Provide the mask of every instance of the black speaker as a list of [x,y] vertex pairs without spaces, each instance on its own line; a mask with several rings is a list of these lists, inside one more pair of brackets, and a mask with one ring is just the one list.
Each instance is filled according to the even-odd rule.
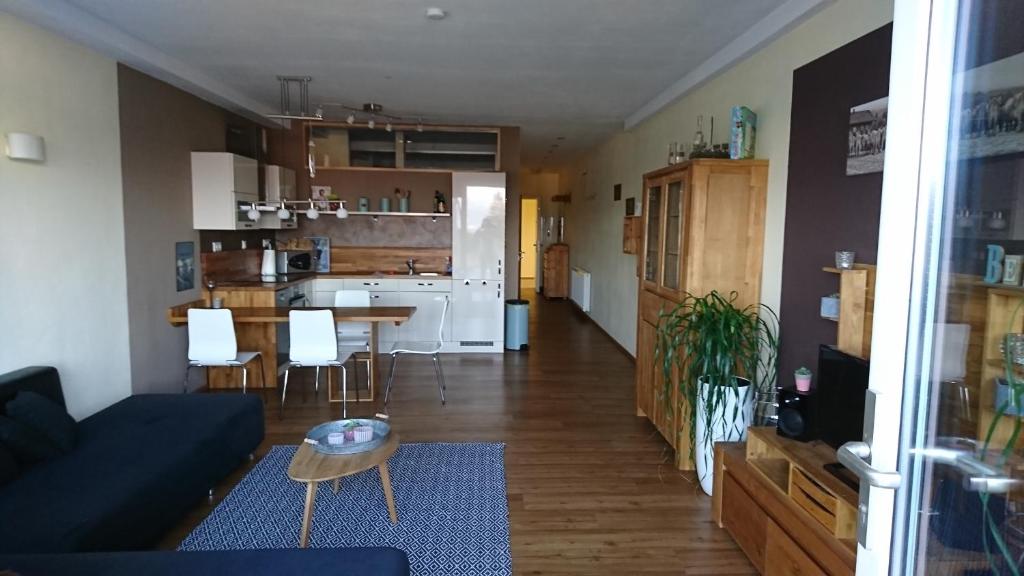
[[816,421],[817,411],[817,398],[813,390],[809,392],[798,392],[793,389],[779,388],[778,393],[778,410],[777,435],[801,441],[810,441],[818,438],[818,425]]

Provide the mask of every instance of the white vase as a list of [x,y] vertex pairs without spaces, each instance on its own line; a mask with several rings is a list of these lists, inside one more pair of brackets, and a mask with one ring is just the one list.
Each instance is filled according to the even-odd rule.
[[722,402],[717,406],[711,419],[712,429],[710,435],[707,434],[707,420],[706,399],[711,386],[701,378],[698,383],[698,395],[695,428],[695,440],[694,453],[697,476],[704,492],[711,496],[713,485],[714,442],[737,442],[746,440],[747,428],[753,423],[753,412],[755,396],[753,387],[747,379],[737,378],[737,390],[727,389]]

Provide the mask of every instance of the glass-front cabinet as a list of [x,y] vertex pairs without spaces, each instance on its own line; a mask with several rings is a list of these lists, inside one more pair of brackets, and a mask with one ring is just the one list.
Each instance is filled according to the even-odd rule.
[[689,201],[687,186],[690,172],[684,169],[665,176],[645,180],[644,214],[645,228],[645,243],[643,276],[646,289],[670,297],[682,295],[684,284],[686,217]]
[[419,126],[395,126],[388,131],[378,123],[373,127],[323,122],[307,124],[306,157],[311,159],[318,170],[352,169],[394,169],[492,172],[500,170],[500,140],[498,130],[490,128],[448,127],[432,126],[426,130]]

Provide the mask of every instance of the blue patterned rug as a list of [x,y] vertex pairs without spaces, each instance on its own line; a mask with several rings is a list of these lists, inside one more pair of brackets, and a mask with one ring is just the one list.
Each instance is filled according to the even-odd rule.
[[[511,575],[508,516],[502,444],[466,443],[403,444],[388,462],[399,520],[395,526],[389,520],[377,468],[343,479],[341,491],[334,495],[329,482],[322,483],[316,493],[309,547],[393,546],[404,550],[410,558],[413,574],[480,575]],[[297,446],[275,446],[180,545],[179,550],[206,550],[296,548],[307,485],[288,479],[286,471]]]

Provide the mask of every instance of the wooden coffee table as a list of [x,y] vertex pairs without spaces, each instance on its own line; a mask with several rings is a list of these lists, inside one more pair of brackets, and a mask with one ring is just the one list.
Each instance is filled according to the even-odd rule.
[[333,488],[336,494],[340,488],[340,478],[378,467],[382,486],[391,521],[397,523],[397,517],[387,461],[397,450],[399,445],[399,435],[392,430],[387,441],[376,449],[361,453],[341,455],[324,454],[313,449],[311,445],[303,443],[290,463],[288,474],[292,480],[308,483],[302,525],[299,538],[299,547],[307,547],[315,497],[319,482],[333,480]]

